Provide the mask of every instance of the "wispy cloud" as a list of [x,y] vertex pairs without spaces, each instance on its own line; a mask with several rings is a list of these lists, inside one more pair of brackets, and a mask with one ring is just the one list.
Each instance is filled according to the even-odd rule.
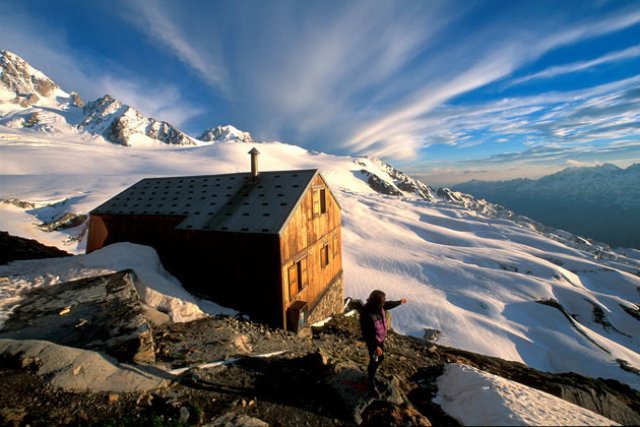
[[[456,138],[448,143],[455,149],[469,148],[469,141],[486,147],[486,151],[495,154],[475,155],[470,160],[434,161],[427,160],[410,165],[409,169],[434,185],[450,185],[474,178],[491,180],[515,178],[519,176],[535,177],[554,172],[570,163],[581,162],[587,164],[610,162],[625,165],[640,161],[640,76],[620,81],[601,85],[586,89],[563,92],[552,92],[541,95],[506,99],[476,104],[455,106],[441,106],[432,112],[433,119],[427,129],[428,136],[424,143],[428,145],[442,144],[444,139],[454,134]],[[513,145],[503,147],[507,140],[523,147],[514,149]],[[438,172],[438,168],[448,168],[445,174]]]
[[[364,8],[358,3],[338,3],[328,7],[315,7],[312,22],[306,22],[302,29],[298,30],[298,22],[287,20],[277,22],[278,30],[269,44],[281,49],[261,49],[246,59],[244,69],[253,71],[245,77],[251,82],[239,92],[255,103],[247,109],[257,115],[266,115],[263,120],[271,123],[265,129],[268,133],[277,134],[290,126],[295,127],[299,141],[321,135],[326,137],[326,147],[338,148],[347,132],[367,114],[367,108],[381,108],[370,101],[372,94],[377,94],[422,52],[438,41],[435,36],[456,14],[446,17],[440,12],[443,7],[437,3],[407,4],[406,10],[399,11],[390,3],[381,3],[374,8]],[[288,9],[282,13],[286,16],[295,12]]]
[[640,10],[632,1],[628,6],[611,15],[583,21],[558,31],[550,33],[533,47],[538,54],[575,43],[579,41],[588,40],[606,34],[625,29],[640,23]]
[[482,86],[498,79],[508,74],[511,69],[509,61],[493,58],[478,64],[447,82],[442,82],[438,85],[430,85],[422,89],[413,99],[409,99],[404,105],[374,121],[356,134],[347,142],[356,152],[366,152],[386,145],[386,154],[392,157],[412,157],[422,143],[423,133],[431,121],[423,116],[438,106],[456,96]]
[[[541,145],[548,145],[553,143],[566,144],[573,142],[586,144],[599,139],[627,138],[633,136],[640,137],[640,76],[579,91],[555,92],[536,96],[513,98],[480,104],[441,108],[435,113],[438,120],[428,129],[430,134],[425,144],[439,143],[438,136],[454,131],[457,135],[467,135],[471,133],[476,141],[487,143],[498,140],[521,140],[523,136],[527,136],[525,144],[530,146]],[[456,144],[464,144],[464,139]]]
[[226,74],[223,61],[212,61],[212,42],[207,49],[198,49],[199,43],[195,44],[193,40],[188,38],[189,29],[176,25],[169,14],[162,12],[168,10],[176,10],[168,4],[164,7],[156,2],[140,1],[125,2],[122,16],[135,22],[138,29],[167,48],[183,62],[195,70],[203,80],[213,87],[223,91],[227,91]]
[[509,85],[515,85],[532,80],[555,77],[561,75],[587,70],[600,65],[610,63],[626,60],[640,56],[640,45],[636,45],[629,48],[619,51],[607,54],[595,59],[587,61],[580,61],[565,65],[551,67],[536,73],[516,79],[510,82]]
[[[463,12],[465,7],[454,10],[445,2],[407,3],[401,8],[394,3],[382,1],[370,8],[359,2],[283,3],[255,4],[250,14],[239,13],[237,9],[229,10],[223,2],[216,11],[221,18],[206,26],[198,25],[199,20],[192,16],[194,24],[186,30],[183,22],[188,20],[181,7],[165,1],[160,8],[157,3],[137,2],[132,8],[136,13],[125,12],[135,27],[167,49],[196,72],[210,86],[220,90],[229,102],[229,107],[254,125],[252,131],[267,138],[285,137],[292,142],[326,139],[325,146],[337,149],[354,125],[367,115],[368,108],[379,109],[388,99],[374,100],[422,53],[435,46],[441,38],[436,35]],[[242,21],[242,28],[237,30],[228,22]],[[225,39],[225,49],[215,44],[216,39]],[[406,94],[412,90],[407,85],[401,90]],[[392,93],[388,98],[395,99],[399,93]]]
[[471,161],[440,161],[433,163],[426,162],[420,165],[414,165],[406,170],[426,183],[435,187],[446,186],[451,186],[474,179],[494,181],[526,177],[535,179],[558,171],[567,167],[596,166],[605,163],[613,163],[621,167],[627,167],[634,163],[640,163],[640,141],[626,141],[626,143],[615,142],[608,145],[600,150],[596,151],[589,147],[576,145],[562,147],[556,146],[542,146],[515,153],[505,153]]
[[[626,10],[615,15],[576,24],[569,28],[552,29],[540,28],[540,32],[548,32],[547,36],[537,40],[512,28],[512,39],[480,48],[471,41],[463,40],[464,55],[456,52],[457,61],[442,61],[447,65],[424,86],[416,90],[417,95],[405,98],[396,109],[387,110],[366,124],[348,140],[347,144],[357,152],[365,153],[373,151],[377,154],[398,158],[414,157],[420,148],[433,143],[462,144],[461,135],[468,134],[464,137],[466,145],[476,145],[482,142],[475,138],[469,143],[468,132],[484,128],[481,122],[467,121],[464,126],[459,122],[455,128],[446,128],[435,123],[434,111],[456,97],[506,77],[514,70],[553,49],[629,27],[640,22],[640,12],[636,10]],[[520,119],[527,115],[517,114],[506,118],[502,109],[495,112],[502,120],[493,122],[493,132],[512,135],[530,133],[528,121]],[[563,69],[547,70],[557,74],[610,61],[620,60],[638,55],[638,46],[586,63],[574,64]],[[458,59],[464,57],[477,58],[480,53],[482,59],[470,64]],[[497,29],[488,27],[480,37],[484,40],[490,39],[487,35]],[[501,104],[511,105],[512,100],[506,98]],[[529,108],[542,109],[541,105],[528,105]],[[434,135],[434,125],[441,130]]]

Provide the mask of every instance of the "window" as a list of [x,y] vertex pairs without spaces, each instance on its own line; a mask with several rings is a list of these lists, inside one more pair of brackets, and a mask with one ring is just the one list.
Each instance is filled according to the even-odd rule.
[[323,214],[327,212],[326,199],[326,191],[323,187],[321,190],[320,188],[320,213]]
[[320,252],[321,260],[321,267],[324,269],[329,263],[329,245],[327,241],[322,247]]
[[323,214],[327,212],[326,193],[326,189],[323,187],[318,187],[313,190],[313,215],[316,216]]
[[301,290],[308,286],[308,257],[305,256],[291,265],[288,269],[289,301],[294,300]]

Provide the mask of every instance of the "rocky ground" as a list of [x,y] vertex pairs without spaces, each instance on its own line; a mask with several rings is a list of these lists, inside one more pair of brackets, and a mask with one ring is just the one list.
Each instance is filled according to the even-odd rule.
[[[431,401],[437,392],[436,382],[448,363],[463,363],[549,393],[627,425],[640,425],[640,393],[616,381],[586,378],[575,374],[552,374],[540,372],[520,364],[438,345],[431,341],[398,335],[391,331],[386,344],[386,358],[380,370],[382,397],[373,399],[366,387],[367,349],[361,340],[358,315],[338,315],[321,327],[307,328],[297,335],[234,317],[210,317],[186,323],[170,323],[166,316],[140,305],[132,286],[133,272],[123,272],[97,278],[85,279],[30,292],[13,312],[0,334],[0,425],[125,425],[304,426],[381,425],[459,425]],[[75,303],[66,301],[71,292]]]
[[[5,425],[83,424],[130,425],[148,424],[177,425],[306,425],[310,426],[373,425],[459,425],[431,401],[436,392],[435,381],[448,362],[462,362],[552,393],[625,424],[639,424],[639,393],[617,382],[588,379],[577,375],[553,375],[539,372],[519,364],[439,346],[429,342],[391,333],[387,348],[387,357],[381,369],[384,382],[382,399],[373,399],[366,390],[366,349],[360,340],[357,316],[338,316],[326,325],[295,335],[243,320],[227,317],[201,319],[187,323],[154,326],[156,360],[152,366],[171,380],[156,390],[129,392],[74,392],[51,386],[45,377],[38,375],[38,361],[16,355],[0,359],[0,375],[4,390],[0,395],[0,422]],[[167,372],[177,368],[192,367],[220,360],[232,362],[208,368],[193,368],[176,376]],[[250,357],[279,351],[286,352],[272,357]]]

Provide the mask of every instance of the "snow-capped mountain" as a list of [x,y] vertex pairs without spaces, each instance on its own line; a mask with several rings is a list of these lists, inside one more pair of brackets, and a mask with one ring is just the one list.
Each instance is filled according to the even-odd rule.
[[202,141],[227,142],[234,142],[236,141],[249,143],[255,141],[249,132],[245,132],[238,129],[231,125],[223,125],[205,131],[197,138]]
[[[365,169],[361,171],[367,178],[369,185],[377,191],[384,194],[395,195],[401,195],[406,193],[413,194],[428,200],[434,200],[434,189],[396,169],[390,165],[377,158],[372,158],[371,161],[378,166],[381,170],[387,174],[391,181],[385,180]],[[366,166],[363,162],[362,166]]]
[[[6,107],[0,109],[2,113],[20,108],[27,109],[35,105],[50,107],[66,111],[69,107],[81,107],[85,104],[76,92],[67,93],[42,72],[34,68],[26,61],[12,52],[1,50],[0,55],[0,105]],[[27,124],[33,124],[33,120]]]
[[505,206],[512,210],[535,219],[545,224],[590,237],[615,246],[640,247],[640,227],[638,221],[640,211],[640,164],[636,164],[623,169],[611,164],[594,167],[570,168],[537,180],[523,179],[496,182],[474,181],[463,184],[456,185],[455,189]]
[[48,98],[54,96],[60,89],[54,82],[41,72],[33,68],[24,60],[18,56],[3,49],[0,53],[0,101],[18,104],[24,107],[27,107],[36,103],[42,98]]
[[124,146],[147,145],[158,142],[173,145],[196,145],[195,140],[167,122],[146,117],[133,108],[107,95],[85,105],[77,93],[64,91],[42,72],[34,68],[16,54],[2,50],[0,57],[0,124],[12,128],[23,128],[45,132],[68,132],[81,131],[104,137],[107,141]]
[[[640,391],[640,308],[637,304],[640,285],[640,252],[632,250],[622,253],[523,218],[504,208],[450,189],[434,190],[377,159],[337,156],[314,152],[284,143],[260,143],[260,169],[265,170],[320,169],[342,207],[343,260],[345,295],[364,300],[373,289],[383,289],[390,298],[406,297],[410,302],[394,312],[393,327],[398,332],[417,337],[435,339],[441,344],[524,363],[541,370],[556,372],[574,371],[588,376],[617,379]],[[95,111],[94,120],[78,127],[52,122],[58,132],[34,132],[31,127],[7,125],[38,106],[23,107],[3,104],[0,113],[0,229],[75,253],[85,252],[86,213],[144,177],[221,174],[250,171],[249,145],[242,142],[204,144],[193,147],[158,143],[139,150],[135,145],[126,149],[111,143],[87,144],[86,136],[90,122],[97,132],[105,132],[124,106],[105,97],[83,109],[67,103],[65,109],[40,109],[64,118],[80,114],[79,124]],[[26,286],[27,279],[14,277],[16,286]]]
[[148,143],[154,140],[173,145],[193,145],[197,144],[191,138],[167,122],[161,121],[146,117],[132,107],[122,103],[108,95],[106,95],[85,105],[83,110],[84,117],[78,128],[94,134],[99,134],[109,141],[120,145],[129,146]]

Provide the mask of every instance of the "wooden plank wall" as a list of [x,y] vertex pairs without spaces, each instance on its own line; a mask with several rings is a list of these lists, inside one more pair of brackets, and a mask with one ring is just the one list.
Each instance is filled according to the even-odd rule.
[[[342,269],[341,245],[342,245],[340,208],[330,192],[326,183],[320,175],[316,175],[310,189],[304,194],[303,198],[280,236],[280,245],[282,264],[282,279],[283,299],[285,308],[296,300],[305,301],[312,305],[336,276],[341,273]],[[301,257],[307,257],[308,271],[308,285],[295,296],[289,295],[288,271]],[[325,188],[326,206],[326,212],[319,215],[313,215],[313,188]],[[329,263],[323,268],[321,260],[322,247],[328,243]]]

